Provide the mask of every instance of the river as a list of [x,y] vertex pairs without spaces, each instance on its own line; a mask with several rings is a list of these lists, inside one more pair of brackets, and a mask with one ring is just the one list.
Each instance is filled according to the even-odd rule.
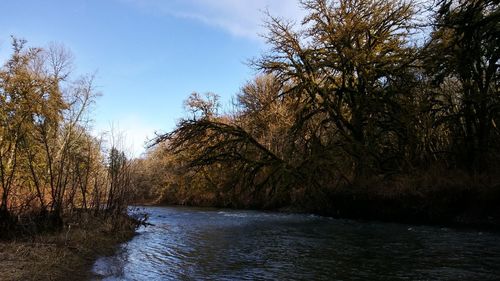
[[449,228],[334,219],[306,214],[293,214],[257,211],[175,207],[145,207],[140,210],[150,215],[149,221],[153,226],[141,227],[133,240],[123,244],[114,256],[98,258],[93,268],[96,280],[500,280],[500,233],[458,230]]

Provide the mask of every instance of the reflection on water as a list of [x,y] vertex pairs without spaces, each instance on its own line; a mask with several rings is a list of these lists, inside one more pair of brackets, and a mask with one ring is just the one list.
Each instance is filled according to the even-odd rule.
[[496,234],[422,226],[411,226],[398,224],[372,223],[333,219],[310,215],[274,213],[265,212],[172,207],[148,207],[144,210],[150,214],[150,222],[155,225],[139,229],[139,234],[130,242],[123,244],[115,256],[99,258],[93,269],[97,280],[496,280],[500,279],[500,235]]

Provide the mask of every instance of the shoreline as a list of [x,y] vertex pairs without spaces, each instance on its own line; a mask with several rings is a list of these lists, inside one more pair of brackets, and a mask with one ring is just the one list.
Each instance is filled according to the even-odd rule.
[[15,239],[0,241],[0,272],[2,272],[2,280],[68,280],[69,276],[71,280],[89,280],[96,277],[92,272],[92,267],[97,258],[113,254],[121,243],[128,241],[135,236],[136,222],[128,216],[121,218],[121,224],[112,225],[106,220],[89,222],[78,226],[69,227],[50,233],[42,233],[20,239]]
[[360,198],[350,194],[346,199],[346,193],[339,196],[334,196],[336,202],[335,207],[324,208],[320,209],[293,205],[272,207],[252,206],[230,206],[218,204],[189,204],[191,203],[178,204],[169,202],[149,203],[141,202],[133,206],[158,207],[190,207],[213,208],[236,210],[244,210],[267,211],[289,213],[311,214],[339,219],[346,219],[364,222],[382,222],[415,225],[422,225],[442,227],[448,227],[457,229],[500,232],[500,206],[493,203],[485,205],[484,202],[477,202],[465,208],[452,209],[453,202],[446,206],[440,205],[433,205],[429,207],[418,209],[422,204],[429,204],[423,200],[418,200],[413,202],[413,204],[404,205],[404,200],[388,199]]
[[163,198],[149,201],[158,205],[177,205],[242,209],[265,210],[307,213],[343,219],[389,222],[422,225],[430,225],[468,229],[500,231],[500,179],[497,174],[489,173],[478,175],[465,174],[458,170],[436,170],[419,171],[409,174],[395,175],[389,178],[378,176],[364,178],[342,186],[330,186],[326,183],[319,189],[311,189],[302,186],[276,194],[272,194],[264,196],[258,194],[221,192],[207,190],[186,196],[181,193],[164,193]]

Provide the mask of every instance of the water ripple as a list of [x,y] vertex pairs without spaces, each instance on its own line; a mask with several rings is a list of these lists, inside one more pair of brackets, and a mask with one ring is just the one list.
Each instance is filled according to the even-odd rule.
[[346,220],[335,220],[318,216],[249,211],[217,210],[213,209],[147,207],[147,211],[154,226],[139,229],[139,235],[129,242],[123,245],[115,256],[101,258],[93,265],[97,280],[496,280],[500,279],[500,238],[499,234],[461,231],[445,228],[376,223],[363,223]]

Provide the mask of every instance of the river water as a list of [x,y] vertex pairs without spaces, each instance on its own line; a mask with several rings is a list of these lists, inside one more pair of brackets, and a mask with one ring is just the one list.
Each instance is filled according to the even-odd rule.
[[141,210],[150,214],[149,222],[155,226],[141,227],[134,239],[122,245],[114,256],[101,258],[94,264],[93,271],[96,276],[95,280],[500,280],[500,233],[458,230],[447,228],[334,219],[306,214],[291,214],[270,212],[174,207],[146,207]]

